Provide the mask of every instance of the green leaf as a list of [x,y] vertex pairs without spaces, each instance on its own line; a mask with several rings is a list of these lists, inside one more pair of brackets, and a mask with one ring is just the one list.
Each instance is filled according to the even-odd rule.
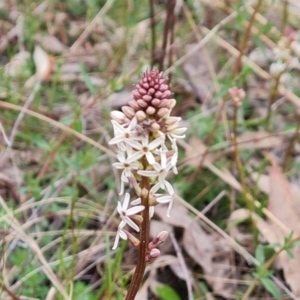
[[156,290],[156,291],[158,295],[161,299],[162,300],[168,300],[172,299],[173,300],[180,300],[180,298],[178,294],[170,287],[166,285],[160,285]]
[[260,262],[258,263],[263,264],[265,262],[265,258],[264,247],[262,245],[258,245],[256,249],[255,256],[255,258]]
[[277,287],[275,285],[273,281],[269,278],[262,278],[260,279],[263,285],[269,293],[270,292],[276,299],[280,299],[281,298],[281,294]]

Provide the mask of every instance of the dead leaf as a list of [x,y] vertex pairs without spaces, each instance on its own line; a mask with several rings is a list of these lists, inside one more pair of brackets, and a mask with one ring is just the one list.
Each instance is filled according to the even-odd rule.
[[[238,145],[240,150],[245,149],[266,149],[275,147],[281,145],[283,140],[281,136],[276,136],[272,135],[268,132],[261,131],[257,131],[255,132],[247,132],[238,137]],[[232,152],[234,148],[232,146]]]
[[[188,142],[186,149],[186,153],[185,164],[190,166],[197,167],[202,163],[203,166],[207,166],[208,164],[213,162],[214,158],[213,155],[207,152],[207,148],[205,144],[199,139],[193,135]],[[204,154],[205,156],[203,160],[203,158]]]
[[41,81],[45,81],[49,79],[52,73],[54,65],[54,59],[53,57],[48,55],[40,46],[36,46],[34,50],[33,57],[36,69],[36,73],[30,78],[26,81],[25,86],[25,87],[29,88],[33,87],[36,83]]
[[201,227],[195,222],[190,221],[185,227],[186,229],[184,233],[183,240],[183,244],[185,249],[191,258],[192,258],[207,272],[212,273],[212,257],[214,250],[211,240]]
[[[300,190],[296,185],[289,183],[280,169],[273,159],[271,159],[272,165],[268,178],[269,180],[269,187],[267,184],[267,177],[261,175],[258,179],[258,187],[264,192],[269,193],[268,209],[279,221],[277,223],[273,220],[269,219],[268,222],[272,227],[272,231],[278,235],[278,242],[283,245],[284,239],[288,234],[278,223],[281,222],[294,233],[294,237],[300,237]],[[291,250],[294,256],[294,259],[289,258],[284,251],[279,257],[279,262],[283,269],[285,279],[291,288],[294,294],[300,295],[300,284],[299,286],[300,278],[300,247],[298,246]]]
[[47,35],[44,36],[40,34],[36,34],[34,37],[35,40],[47,51],[51,53],[60,54],[64,52],[69,48],[65,46],[66,45],[63,45],[61,41],[56,38],[55,36]]
[[[209,104],[212,100],[212,95],[211,91],[212,85],[212,81],[210,75],[208,60],[209,58],[206,50],[200,49],[200,50],[189,56],[185,63],[183,65],[183,69],[195,94],[200,99],[202,103]],[[191,51],[191,49],[195,48],[196,44],[187,45],[186,50],[187,53]]]
[[184,228],[184,230],[182,245],[189,256],[198,264],[202,267],[207,281],[215,293],[227,298],[231,297],[234,293],[235,289],[235,284],[229,284],[224,282],[223,277],[230,277],[231,273],[230,260],[229,262],[230,252],[230,248],[226,242],[215,235],[207,234],[195,220],[191,217],[186,209],[181,205],[175,202],[171,214],[171,218],[166,217],[167,207],[165,206],[157,206],[155,212],[162,220],[164,222],[174,226]]
[[43,81],[49,79],[50,76],[53,68],[53,64],[54,62],[53,58],[46,53],[40,46],[36,46],[34,50],[33,57],[34,62],[36,67],[36,75],[38,80]]
[[[280,237],[274,229],[268,222],[264,220],[255,213],[251,213],[246,209],[238,209],[234,211],[233,211],[230,216],[227,222],[228,222],[229,225],[238,221],[242,222],[247,220],[250,218],[250,214],[254,221],[259,231],[267,242],[271,244],[276,243],[279,241]],[[252,233],[248,234],[249,233],[240,232],[237,226],[230,226],[229,232],[231,237],[233,238],[243,245],[245,245],[245,241],[249,240],[250,238],[252,241]]]

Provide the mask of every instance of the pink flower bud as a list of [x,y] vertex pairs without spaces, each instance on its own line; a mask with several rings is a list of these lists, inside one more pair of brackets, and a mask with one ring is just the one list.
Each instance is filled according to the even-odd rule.
[[151,115],[155,114],[156,110],[154,107],[150,106],[146,109],[146,113],[149,115]]
[[147,117],[147,116],[144,111],[140,110],[138,111],[137,111],[135,115],[136,115],[138,121],[140,122],[144,121]]
[[139,110],[140,108],[136,101],[134,100],[130,100],[128,103],[129,106],[136,110]]
[[149,243],[148,248],[149,249],[151,249],[156,248],[156,247],[164,242],[168,236],[168,232],[166,231],[162,231]]
[[160,125],[157,123],[155,122],[151,124],[152,133],[153,132],[158,131],[160,129]]
[[127,106],[123,106],[122,109],[123,113],[129,118],[132,119],[135,115],[135,110],[131,107]]
[[121,124],[125,122],[124,121],[128,118],[126,118],[125,114],[119,111],[112,111],[110,114],[111,118]]
[[144,108],[148,106],[147,102],[141,99],[140,99],[136,101],[140,108]]
[[165,99],[170,97],[171,93],[171,91],[169,90],[165,90],[167,91],[164,91],[161,97],[161,99]]
[[146,257],[146,261],[148,262],[153,260],[159,256],[161,252],[160,251],[159,249],[155,248],[153,249],[152,249],[148,255]]
[[160,108],[157,113],[157,115],[161,118],[165,116],[165,115],[169,113],[169,109],[165,108]]
[[129,232],[128,231],[123,229],[123,230],[125,233],[128,239],[134,247],[138,248],[140,244],[140,240],[135,237]]
[[145,95],[141,98],[144,100],[148,102],[151,100],[152,100],[152,96],[148,95]]
[[145,89],[141,88],[139,88],[138,91],[141,95],[145,95],[147,92]]
[[138,90],[133,90],[132,93],[133,97],[137,99],[141,97],[140,92],[139,94]]
[[176,106],[176,101],[177,100],[173,99],[168,100],[170,101],[169,108],[172,109]]
[[154,106],[158,106],[160,104],[161,100],[154,98],[151,102],[152,105]]
[[[147,90],[148,88],[149,90],[149,84],[146,82],[142,84],[143,88]],[[148,93],[149,93],[149,92],[148,91]]]
[[167,125],[171,125],[179,122],[181,119],[180,117],[169,117],[165,119],[166,126]]
[[148,90],[148,94],[151,95],[153,95],[155,93],[155,89],[151,88]]

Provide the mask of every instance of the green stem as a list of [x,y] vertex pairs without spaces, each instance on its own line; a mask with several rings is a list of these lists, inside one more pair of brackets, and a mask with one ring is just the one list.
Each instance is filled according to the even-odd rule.
[[268,107],[268,111],[266,119],[266,130],[269,131],[270,129],[270,124],[272,116],[272,106],[276,99],[278,93],[278,89],[280,81],[280,76],[282,75],[280,75],[275,78],[275,82],[272,88],[269,99]]
[[[233,135],[234,153],[235,161],[238,172],[241,185],[241,190],[242,196],[246,205],[248,209],[251,213],[254,212],[254,206],[253,202],[249,199],[247,190],[246,185],[245,176],[243,166],[240,157],[237,138],[237,119],[238,107],[236,104],[234,107],[233,128]],[[251,225],[255,243],[257,240],[257,234],[256,225],[254,220],[251,214],[250,215]]]
[[295,132],[288,146],[286,151],[285,152],[282,164],[282,169],[284,170],[288,167],[292,152],[299,136],[300,124],[300,116],[297,117],[299,118]]

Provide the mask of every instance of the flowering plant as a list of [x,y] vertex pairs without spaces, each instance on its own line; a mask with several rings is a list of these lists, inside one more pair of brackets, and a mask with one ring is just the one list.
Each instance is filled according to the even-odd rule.
[[[129,184],[135,189],[136,199],[130,201],[130,195],[126,192],[122,203],[118,202],[117,210],[121,218],[113,248],[116,249],[120,238],[129,240],[139,251],[138,262],[126,299],[134,299],[140,285],[147,262],[152,260],[160,254],[157,247],[167,236],[167,232],[163,231],[153,240],[149,243],[149,223],[154,213],[155,206],[161,203],[169,203],[167,214],[169,217],[174,195],[174,189],[166,178],[171,170],[177,175],[176,165],[178,158],[178,149],[176,140],[184,137],[185,127],[179,127],[180,118],[171,116],[171,112],[177,102],[171,96],[171,92],[166,78],[155,68],[150,71],[145,72],[132,94],[133,99],[128,102],[128,106],[122,107],[122,112],[118,111],[111,112],[112,123],[115,136],[109,141],[109,145],[116,145],[118,152],[117,157],[119,161],[112,165],[116,168],[122,170],[121,177],[121,186],[119,195],[124,195],[125,185]],[[126,224],[140,234],[139,240],[125,229]]]

